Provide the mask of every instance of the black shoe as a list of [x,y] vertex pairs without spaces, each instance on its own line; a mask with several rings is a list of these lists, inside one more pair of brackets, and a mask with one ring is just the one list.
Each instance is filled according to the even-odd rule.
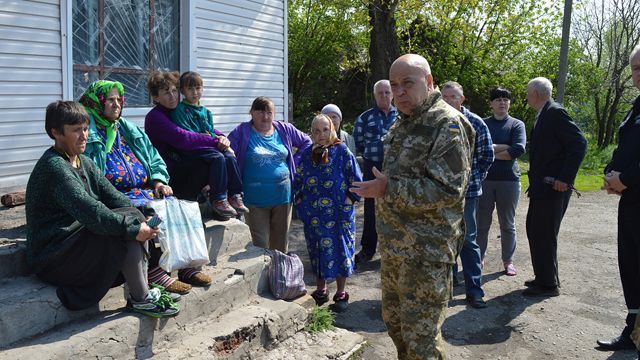
[[627,336],[622,335],[607,341],[597,340],[598,349],[603,350],[611,351],[626,350],[636,349],[634,344],[631,339]]
[[524,286],[527,287],[539,286],[535,278],[533,279],[527,280],[524,282]]
[[528,288],[523,291],[523,296],[534,297],[552,297],[559,296],[559,290],[557,286],[545,286],[535,285]]
[[349,293],[345,292],[343,297],[338,298],[338,293],[335,294],[333,298],[334,303],[329,306],[331,310],[337,313],[341,313],[345,311],[348,307]]
[[361,250],[360,252],[355,255],[355,262],[356,264],[369,262],[373,257],[373,255],[370,255]]
[[479,296],[468,296],[470,295],[466,296],[466,300],[469,305],[474,308],[480,309],[481,308],[486,308],[487,306],[486,302]]
[[311,296],[315,301],[317,306],[321,306],[325,303],[329,301],[329,294],[327,290],[325,288],[325,291],[319,290],[314,291],[311,295]]

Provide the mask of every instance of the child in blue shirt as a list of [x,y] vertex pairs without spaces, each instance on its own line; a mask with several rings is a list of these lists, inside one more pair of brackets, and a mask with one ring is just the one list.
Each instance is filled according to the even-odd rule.
[[176,151],[176,155],[183,159],[198,159],[210,164],[209,171],[209,202],[214,213],[224,218],[234,217],[239,213],[244,213],[249,211],[243,203],[242,194],[242,182],[239,172],[236,157],[230,146],[230,142],[224,134],[214,128],[212,112],[200,104],[203,93],[203,79],[197,72],[187,71],[180,76],[180,91],[184,98],[171,113],[171,120],[180,127],[188,131],[210,135],[212,138],[211,147],[201,149],[193,151]]

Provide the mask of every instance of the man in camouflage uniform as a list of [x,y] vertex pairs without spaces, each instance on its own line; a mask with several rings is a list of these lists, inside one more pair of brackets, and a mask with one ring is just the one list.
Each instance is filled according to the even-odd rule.
[[452,266],[464,240],[463,210],[465,193],[470,173],[475,132],[467,120],[443,100],[440,92],[434,85],[428,62],[420,55],[406,54],[397,59],[390,68],[390,80],[397,107],[402,113],[385,138],[384,174],[374,169],[376,179],[354,184],[353,191],[365,197],[378,197],[376,204],[377,228],[380,238],[382,292],[382,314],[390,336],[396,345],[399,359],[437,359],[446,357],[440,329],[444,320],[447,302],[451,295]]

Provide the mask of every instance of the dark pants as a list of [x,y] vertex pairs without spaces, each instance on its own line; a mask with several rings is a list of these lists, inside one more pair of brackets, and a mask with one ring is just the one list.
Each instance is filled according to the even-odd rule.
[[[127,281],[132,296],[138,301],[144,299],[148,290],[146,282],[146,276],[143,272],[143,264],[146,251],[146,244],[133,240],[126,240],[122,237],[98,235],[82,227],[79,231],[70,236],[73,242],[70,248],[51,262],[41,271],[36,274],[40,279],[58,287],[57,294],[63,305],[69,310],[79,310],[91,307],[99,302],[111,287],[117,286]],[[121,208],[112,210],[127,216],[135,216],[144,221],[143,215],[136,208]]]
[[181,155],[181,159],[171,172],[171,185],[174,189],[175,194],[180,198],[195,201],[198,195],[204,186],[210,185],[210,200],[215,201],[225,199],[228,191],[230,195],[240,194],[242,191],[242,183],[236,157],[229,151],[222,152],[214,148],[205,149],[191,152]]
[[640,213],[640,202],[636,199],[627,199],[623,195],[619,202],[618,215],[618,262],[625,302],[629,311],[626,321],[627,325],[625,331],[629,336],[634,326],[637,313],[640,304],[640,285],[637,280],[640,279],[640,233],[637,226],[638,216]]
[[531,255],[531,259],[536,281],[539,285],[552,287],[560,285],[558,273],[557,250],[557,238],[562,220],[568,205],[571,194],[571,190],[564,192],[554,192],[551,198],[531,198],[529,204],[526,220],[526,229]]
[[[362,251],[369,256],[373,256],[375,253],[377,248],[378,236],[376,229],[375,204],[375,198],[365,198],[364,203],[364,220],[361,241]],[[363,180],[366,181],[376,179],[371,169],[375,166],[378,170],[382,171],[382,162],[372,161],[364,158],[363,175]]]

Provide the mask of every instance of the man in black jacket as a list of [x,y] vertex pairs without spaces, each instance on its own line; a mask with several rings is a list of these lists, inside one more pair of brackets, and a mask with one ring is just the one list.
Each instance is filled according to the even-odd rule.
[[[605,179],[603,189],[610,194],[620,195],[618,214],[618,262],[625,302],[628,308],[628,314],[626,318],[626,325],[620,336],[609,341],[597,341],[601,350],[611,350],[634,349],[634,345],[630,337],[640,305],[640,285],[638,281],[640,277],[640,233],[637,228],[638,214],[640,214],[640,95],[635,99],[632,109],[628,112],[619,128],[618,137],[618,146],[605,170]],[[640,44],[630,54],[630,64],[632,72],[633,85],[640,90]]]
[[533,78],[527,85],[527,103],[538,112],[530,138],[530,167],[528,175],[530,184],[528,194],[530,199],[526,222],[526,227],[535,278],[525,282],[527,289],[522,293],[526,296],[559,296],[559,284],[557,256],[557,235],[570,198],[574,180],[586,150],[586,141],[582,133],[561,105],[551,99],[552,83],[544,77]]

